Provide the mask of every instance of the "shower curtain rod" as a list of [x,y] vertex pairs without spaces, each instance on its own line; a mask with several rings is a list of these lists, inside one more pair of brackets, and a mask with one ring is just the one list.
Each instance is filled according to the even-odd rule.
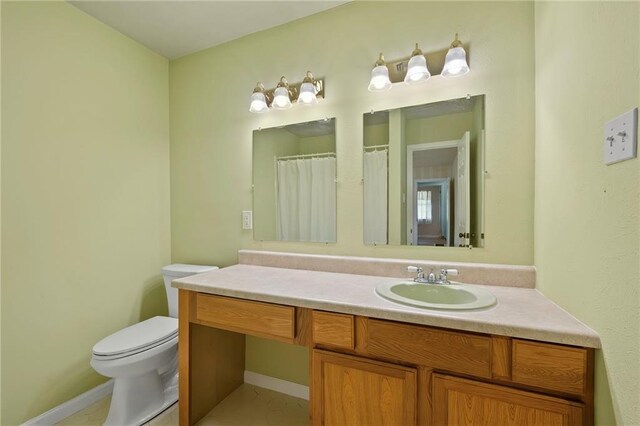
[[364,150],[375,150],[381,148],[387,148],[390,146],[387,144],[383,145],[366,146],[365,145]]
[[276,161],[292,159],[298,159],[312,157],[336,156],[336,152],[326,152],[328,153],[307,154],[295,155],[287,156],[275,157]]

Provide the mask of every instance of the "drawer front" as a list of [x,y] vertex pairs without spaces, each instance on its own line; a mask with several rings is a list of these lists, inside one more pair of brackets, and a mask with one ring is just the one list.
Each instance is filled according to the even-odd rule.
[[292,342],[295,334],[295,307],[217,296],[198,293],[196,300],[196,320],[210,326],[251,335],[273,338],[284,341]]
[[466,333],[449,331],[420,326],[416,326],[378,320],[369,320],[368,327],[367,352],[371,355],[427,366],[439,369],[487,378],[491,378],[491,341],[490,337]]
[[512,350],[512,376],[514,382],[583,396],[586,390],[587,374],[587,349],[514,339]]
[[333,346],[346,349],[354,349],[354,317],[351,315],[333,313],[318,311],[313,311],[313,341],[317,344]]

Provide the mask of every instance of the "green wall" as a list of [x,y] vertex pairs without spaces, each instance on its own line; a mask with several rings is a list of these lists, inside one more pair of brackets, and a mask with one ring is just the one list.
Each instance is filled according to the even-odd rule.
[[[533,263],[534,41],[533,4],[528,2],[488,3],[464,2],[352,2],[334,9],[255,34],[172,61],[170,65],[171,127],[172,253],[174,261],[214,263],[223,266],[236,263],[239,248],[279,250],[301,252],[520,264]],[[464,250],[457,248],[374,247],[363,245],[362,174],[363,113],[464,97],[468,94],[486,94],[486,121],[494,125],[487,127],[487,161],[491,176],[486,185],[486,245],[484,249]],[[333,244],[252,241],[252,232],[241,230],[241,211],[252,209],[251,182],[252,130],[324,118],[336,116],[338,196],[338,242]],[[471,43],[469,54],[472,73],[456,79],[434,78],[420,86],[397,85],[386,93],[370,93],[367,89],[371,68],[381,50],[389,59],[406,57],[417,40],[426,52],[441,50],[449,45],[456,31]],[[283,73],[292,82],[299,81],[308,69],[326,79],[327,97],[311,108],[300,107],[258,115],[248,112],[248,98],[257,80],[273,87]],[[395,31],[380,31],[392,25]],[[360,40],[348,44],[343,40]]]
[[91,347],[105,336],[142,319],[166,312],[166,300],[160,268],[170,262],[168,61],[64,2],[2,2],[2,140],[1,187],[2,205],[2,376],[2,410],[0,424],[16,425],[70,399],[106,380],[90,367]]
[[463,136],[466,131],[473,131],[474,116],[472,111],[467,112],[454,113],[431,117],[412,119],[405,120],[405,137],[407,145],[454,140],[458,140]]
[[[171,143],[171,201],[172,261],[228,266],[237,262],[237,250],[243,248],[300,252],[517,264],[533,264],[534,80],[534,11],[532,2],[478,3],[474,2],[355,2],[174,60],[170,64]],[[372,110],[377,111],[464,97],[468,94],[486,94],[487,146],[487,162],[491,175],[486,184],[486,244],[484,249],[378,246],[363,245],[362,151],[363,137],[362,115]],[[241,210],[252,210],[252,130],[320,119],[336,116],[337,166],[338,242],[329,244],[253,241],[251,231],[241,229]],[[456,31],[468,43],[471,71],[467,76],[448,80],[437,76],[420,86],[397,85],[386,93],[370,93],[367,89],[371,68],[381,50],[389,60],[408,56],[417,40],[425,52],[439,51],[450,45]],[[326,98],[311,108],[294,107],[286,111],[272,111],[259,115],[248,112],[249,95],[257,80],[272,88],[283,74],[292,82],[299,81],[308,69],[326,80]],[[253,338],[247,339],[247,369],[298,382],[302,382],[307,370],[275,368],[287,364],[280,346]],[[397,216],[399,223],[407,216],[400,210]]]
[[368,125],[363,127],[363,142],[365,146],[369,146],[386,145],[389,143],[389,123],[381,123],[383,124]]
[[572,3],[540,2],[535,5],[536,37],[536,148],[535,260],[539,290],[601,334],[603,349],[596,354],[596,425],[640,425],[640,165],[638,159],[607,166],[603,164],[603,123],[640,104],[640,2],[621,3],[613,2]]

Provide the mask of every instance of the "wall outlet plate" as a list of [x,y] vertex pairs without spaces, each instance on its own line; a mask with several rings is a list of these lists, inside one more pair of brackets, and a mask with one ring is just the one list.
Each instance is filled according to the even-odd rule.
[[634,108],[628,112],[621,115],[606,123],[604,127],[604,139],[603,143],[604,153],[604,163],[608,165],[636,157],[637,155],[637,138],[638,116],[638,108]]
[[246,230],[248,230],[252,229],[253,225],[252,220],[252,211],[243,211],[242,214],[242,228]]

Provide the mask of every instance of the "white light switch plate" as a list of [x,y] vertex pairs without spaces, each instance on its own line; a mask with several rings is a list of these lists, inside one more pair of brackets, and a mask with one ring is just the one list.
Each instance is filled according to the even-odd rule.
[[635,108],[630,111],[619,116],[605,124],[604,129],[604,163],[608,165],[636,157],[637,155],[637,138],[638,108]]
[[252,220],[252,211],[243,211],[242,214],[242,228],[246,230],[248,230],[252,229],[253,225]]

